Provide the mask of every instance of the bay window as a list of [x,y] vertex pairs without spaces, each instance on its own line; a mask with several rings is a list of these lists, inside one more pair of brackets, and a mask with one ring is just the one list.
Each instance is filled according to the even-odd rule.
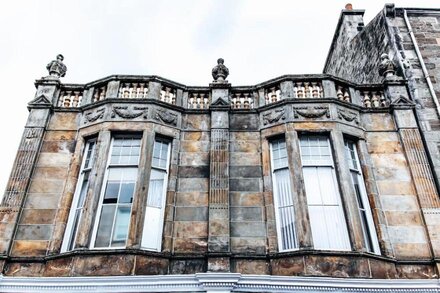
[[82,161],[75,193],[72,202],[72,208],[70,212],[63,242],[61,249],[62,252],[69,251],[73,249],[75,244],[76,236],[78,232],[78,228],[82,215],[85,200],[87,192],[89,185],[89,179],[92,167],[94,163],[95,159],[95,153],[96,139],[89,139],[85,144],[83,159]]
[[309,215],[314,247],[316,249],[343,250],[350,250],[351,248],[339,190],[335,172],[335,168],[329,138],[325,135],[303,135],[300,139],[300,147],[302,167]]
[[111,144],[107,166],[104,177],[104,188],[102,188],[101,196],[98,208],[94,231],[92,237],[92,247],[97,248],[111,248],[125,247],[129,228],[130,220],[131,210],[137,178],[140,153],[140,137],[113,137]]
[[295,229],[295,217],[289,168],[287,155],[286,142],[284,138],[282,139],[273,140],[270,144],[272,167],[272,171],[273,189],[277,231],[280,250],[285,251],[297,248],[297,241]]
[[360,165],[356,145],[353,141],[347,140],[345,142],[345,150],[346,158],[350,170],[352,186],[353,186],[358,207],[365,248],[370,252],[380,254],[380,251],[378,243],[377,236],[367,195],[364,181]]

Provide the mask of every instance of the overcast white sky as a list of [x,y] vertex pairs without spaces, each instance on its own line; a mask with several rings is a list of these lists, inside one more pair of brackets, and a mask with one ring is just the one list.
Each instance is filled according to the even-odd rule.
[[[284,74],[307,73],[321,73],[339,15],[348,0],[282,1],[231,0],[145,1],[114,0],[100,1],[80,0],[73,1],[47,0],[31,1],[16,0],[3,2],[0,11],[0,85],[1,89],[0,126],[0,195],[2,195],[6,185],[28,113],[26,105],[35,95],[34,80],[48,74],[44,66],[60,52],[64,55],[68,71],[62,83],[86,83],[113,74],[158,75],[188,85],[208,85],[212,78],[211,71],[218,57],[223,57],[230,70],[229,81],[234,85],[252,85]],[[371,20],[383,7],[387,1],[351,1],[355,9],[365,9],[365,23]],[[410,1],[394,1],[397,7],[440,7],[440,0],[414,0]]]

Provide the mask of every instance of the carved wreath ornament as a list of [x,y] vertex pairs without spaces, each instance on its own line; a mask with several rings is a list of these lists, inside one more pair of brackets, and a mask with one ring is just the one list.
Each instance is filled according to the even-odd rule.
[[84,123],[91,122],[93,122],[99,119],[103,118],[105,112],[105,108],[101,108],[94,111],[95,112],[90,112],[85,114],[85,119]]
[[157,119],[159,121],[176,126],[177,124],[177,115],[173,113],[168,111],[162,110],[157,109],[156,112],[155,119]]
[[325,116],[330,119],[330,111],[328,107],[295,107],[293,108],[294,112],[294,117],[298,119],[300,115],[301,116],[305,118],[319,118]]
[[118,116],[125,119],[133,119],[143,115],[143,118],[147,119],[147,113],[148,107],[134,107],[130,110],[128,106],[113,106],[112,111],[111,117],[114,118]]
[[274,123],[285,119],[285,109],[277,109],[263,115],[263,124],[265,125]]

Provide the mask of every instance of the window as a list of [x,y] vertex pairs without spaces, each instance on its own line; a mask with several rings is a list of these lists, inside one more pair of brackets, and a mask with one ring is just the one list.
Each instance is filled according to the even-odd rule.
[[143,235],[141,245],[142,248],[158,251],[160,251],[161,247],[163,226],[164,209],[166,198],[170,150],[170,142],[164,139],[156,138],[153,149],[152,164],[147,200],[143,230]]
[[288,166],[287,152],[285,138],[272,141],[270,145],[272,162],[272,174],[273,186],[274,200],[276,215],[276,219],[278,239],[280,250],[291,250],[297,248],[297,244],[295,228],[294,224],[295,218],[293,200],[291,189],[289,169]]
[[338,187],[329,139],[324,135],[303,135],[300,139],[300,146],[302,166],[311,228],[314,246],[315,249],[351,250],[350,245],[347,228]]
[[87,141],[85,145],[83,161],[82,162],[77,185],[72,204],[72,208],[69,215],[68,223],[65,234],[61,250],[63,252],[73,250],[75,242],[79,223],[81,218],[85,200],[89,184],[89,180],[91,169],[93,165],[95,156],[95,152],[96,140],[92,139]]
[[119,247],[125,247],[129,228],[132,202],[136,185],[140,152],[140,145],[141,139],[138,137],[116,137],[112,139],[107,168],[105,173],[104,186],[102,190],[100,201],[98,208],[95,226],[92,241],[92,247],[98,248]]
[[355,143],[352,141],[346,140],[345,143],[346,158],[348,162],[349,167],[351,176],[351,180],[355,194],[358,206],[364,241],[365,248],[370,252],[373,252],[377,254],[380,254],[379,246],[369,203],[361,170],[358,156]]

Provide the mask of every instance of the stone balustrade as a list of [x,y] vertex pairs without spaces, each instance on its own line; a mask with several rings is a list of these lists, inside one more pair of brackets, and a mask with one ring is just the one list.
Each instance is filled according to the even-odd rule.
[[336,87],[336,96],[338,100],[346,102],[351,103],[351,98],[350,93],[348,87],[347,87],[337,84]]
[[231,99],[231,108],[234,109],[251,109],[255,108],[255,101],[254,94],[251,92],[237,92],[232,94]]
[[361,90],[360,93],[363,102],[363,106],[367,108],[380,108],[388,106],[388,102],[382,90]]
[[190,109],[208,109],[211,103],[211,99],[209,93],[210,92],[190,92],[188,96],[188,101],[187,108]]
[[176,105],[176,90],[173,88],[167,86],[163,86],[161,87],[160,96],[160,100],[163,102],[171,104]]
[[65,89],[61,91],[58,106],[60,107],[69,108],[73,108],[80,107],[82,102],[83,96],[83,90],[73,90]]
[[[298,81],[294,76],[279,79],[270,83],[265,83],[254,86],[230,87],[228,99],[231,109],[254,109],[288,99],[334,99],[342,102],[349,103],[367,108],[376,108],[387,107],[389,103],[384,94],[384,88],[378,85],[369,85],[360,87],[352,86],[340,81],[335,81],[324,76],[310,76],[310,80],[303,76]],[[66,84],[62,85],[57,105],[64,108],[74,108],[101,101],[107,98],[130,99],[155,99],[172,105],[181,106],[187,109],[200,110],[209,109],[211,104],[211,91],[209,87],[188,87],[168,81],[157,80],[146,77],[125,76],[120,80],[114,78],[107,81],[101,81],[87,85]]]
[[119,90],[118,97],[124,99],[143,99],[147,98],[147,95],[149,90],[148,86],[148,82],[121,82]]

